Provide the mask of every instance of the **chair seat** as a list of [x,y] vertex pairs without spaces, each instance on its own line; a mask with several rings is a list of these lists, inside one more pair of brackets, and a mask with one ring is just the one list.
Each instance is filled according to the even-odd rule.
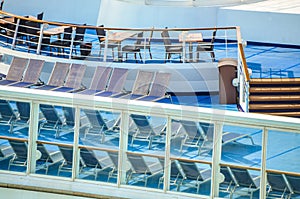
[[122,49],[123,52],[139,52],[140,50],[140,48],[136,46],[129,45],[125,45]]

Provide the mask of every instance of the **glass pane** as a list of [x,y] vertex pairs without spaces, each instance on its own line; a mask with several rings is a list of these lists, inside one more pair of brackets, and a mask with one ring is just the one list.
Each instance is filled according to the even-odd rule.
[[82,114],[81,129],[79,138],[80,152],[80,156],[82,164],[79,174],[78,178],[90,180],[94,180],[108,182],[116,183],[118,171],[118,161],[119,139],[120,131],[119,127],[120,121],[120,114],[116,112],[103,111],[99,110],[91,109],[81,109]]
[[30,103],[17,101],[9,101],[0,99],[0,112],[1,116],[0,121],[0,129],[1,127],[0,136],[0,169],[21,172],[26,172],[27,167],[28,145],[29,119],[30,113]]
[[268,132],[267,153],[267,173],[268,187],[270,191],[267,193],[269,197],[274,197],[295,198],[300,196],[300,168],[299,164],[300,158],[299,156],[300,152],[299,142],[300,144],[300,134],[291,132],[275,131],[273,130]]
[[172,120],[171,127],[171,153],[170,168],[171,172],[169,184],[169,189],[173,191],[177,191],[205,195],[210,195],[211,179],[211,167],[213,139],[214,126],[208,122],[201,121],[179,120]]
[[236,197],[255,198],[259,198],[260,175],[261,159],[262,130],[257,128],[243,127],[238,126],[224,125],[223,129],[222,140],[222,151],[220,173],[221,180],[220,186],[219,193],[221,197],[227,198]]
[[36,172],[40,174],[68,177],[72,177],[73,155],[74,132],[75,120],[75,109],[70,107],[66,107],[56,106],[45,104],[40,104],[40,121],[38,133],[37,144],[37,149],[42,157],[36,161],[37,165],[37,168],[43,168],[42,172],[41,170]]

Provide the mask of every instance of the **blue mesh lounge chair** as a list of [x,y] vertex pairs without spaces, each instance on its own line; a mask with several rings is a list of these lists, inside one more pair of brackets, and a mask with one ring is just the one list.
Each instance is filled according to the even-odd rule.
[[34,59],[30,59],[28,66],[22,79],[22,80],[8,85],[11,85],[9,86],[24,87],[29,87],[37,84],[37,85],[42,83],[39,80],[40,74],[41,72],[45,61],[43,60]]
[[16,106],[18,111],[18,116],[16,120],[12,123],[12,132],[14,132],[24,128],[27,128],[29,126],[30,114],[30,104],[27,102],[16,102]]
[[144,182],[144,186],[147,186],[148,179],[155,176],[162,175],[163,171],[160,163],[147,164],[143,157],[143,156],[130,153],[127,153],[127,158],[130,163],[131,167],[131,168],[127,176],[127,185],[128,183],[130,184],[140,182]]
[[5,160],[12,157],[14,154],[14,152],[12,148],[9,143],[5,140],[0,140],[1,141],[0,146],[0,161]]
[[111,75],[110,80],[109,78],[109,83],[106,90],[100,92],[95,94],[95,96],[109,97],[110,96],[121,94],[123,90],[124,86],[128,73],[128,69],[120,68],[114,68]]
[[[80,156],[83,163],[83,167],[81,171],[81,173],[90,173],[93,175],[94,175],[96,181],[99,172],[106,170],[111,170],[113,167],[113,165],[109,157],[108,156],[100,159],[97,157],[93,150],[90,150],[86,148],[81,148],[80,151]],[[92,169],[92,171],[91,172],[87,169]],[[87,170],[89,171],[86,171]]]
[[167,97],[166,93],[169,83],[171,76],[171,74],[169,73],[165,73],[157,72],[155,76],[154,80],[151,85],[149,93],[146,95],[136,98],[137,100],[150,101],[158,101]]
[[200,185],[204,183],[209,181],[211,178],[211,170],[209,169],[202,169],[197,166],[195,162],[191,162],[180,160],[178,160],[178,162],[181,168],[183,173],[183,177],[182,186],[192,187],[193,188],[195,187],[197,191],[197,193],[199,193],[200,187]]
[[231,172],[230,168],[227,166],[221,166],[220,169],[220,173],[224,176],[224,180],[221,184],[220,182],[220,192],[230,193],[230,198],[232,198],[232,195],[234,191],[238,185],[232,173]]
[[258,191],[260,186],[260,180],[259,176],[255,176],[251,175],[247,169],[234,167],[230,167],[230,169],[238,185],[234,191],[233,194],[242,195],[246,195],[250,197],[250,199],[254,198],[253,197],[254,192]]
[[299,196],[300,194],[300,176],[298,175],[289,174],[285,174],[285,176],[291,188],[293,195],[291,196]]
[[35,89],[46,90],[50,90],[54,88],[56,88],[60,86],[63,86],[64,83],[69,70],[71,64],[69,63],[56,62],[53,68],[49,79],[47,83],[43,85],[38,87],[34,87]]
[[7,100],[2,100],[1,98],[0,103],[0,108],[1,120],[0,120],[2,124],[6,124],[10,125],[10,127],[9,132],[11,133],[13,128],[13,124],[17,118],[17,116],[16,114]]
[[127,94],[123,93],[123,94],[116,95],[113,97],[118,97],[124,99],[134,99],[140,97],[149,93],[149,89],[152,81],[155,74],[154,72],[148,71],[139,70],[136,78],[131,92]]
[[110,158],[113,165],[111,166],[113,166],[111,171],[109,172],[107,182],[110,182],[110,179],[113,178],[117,178],[118,170],[118,152],[107,151],[107,153],[109,157]]
[[148,148],[151,149],[153,140],[155,136],[160,136],[156,134],[147,117],[143,115],[141,115],[131,114],[130,116],[137,128],[136,132],[133,134],[131,142],[131,146],[133,145],[134,141],[138,140],[140,141],[144,141],[148,142]]
[[68,74],[65,82],[64,85],[56,88],[51,89],[52,91],[67,92],[75,92],[84,89],[84,88],[82,85],[82,80],[87,66],[85,65],[79,64],[75,64],[73,63]]
[[3,79],[0,81],[0,85],[8,85],[15,82],[21,81],[24,72],[26,68],[28,63],[28,59],[25,58],[13,57],[13,59],[10,65],[8,72],[6,76],[4,74],[5,79]]
[[184,146],[189,147],[194,147],[198,148],[198,151],[200,151],[200,145],[203,140],[204,140],[205,134],[201,128],[200,128],[198,123],[193,121],[189,121],[181,120],[180,122],[186,134],[184,139],[182,140],[180,148],[180,150],[181,152]]
[[[61,153],[63,157],[64,158],[62,162],[59,166],[57,175],[59,176],[61,172],[70,172],[72,171],[73,159],[73,147],[71,146],[58,146]],[[80,172],[81,170],[82,165],[80,162]]]
[[96,110],[86,109],[82,109],[84,113],[88,119],[89,120],[89,124],[88,128],[85,129],[84,139],[86,139],[87,136],[91,135],[95,136],[99,136],[102,144],[105,140],[105,137],[107,134],[112,135],[118,136],[119,134],[115,131],[113,131],[113,126],[115,122],[114,120],[109,121],[105,121],[100,112],[101,111]]
[[93,95],[100,92],[100,91],[104,91],[106,89],[108,82],[112,69],[113,68],[109,67],[97,66],[94,73],[91,84],[89,88],[79,92],[80,94]]
[[269,197],[286,198],[290,198],[293,191],[286,178],[284,174],[275,172],[269,172],[268,170],[267,175],[268,187],[267,196]]
[[[170,181],[169,185],[171,186],[175,186],[177,191],[179,191],[180,187],[182,183],[183,178],[183,174],[181,170],[180,171],[180,166],[177,160],[172,160],[171,163],[170,170],[171,168],[170,175]],[[165,165],[165,163],[164,158],[158,158],[163,168],[167,167],[169,165]],[[160,188],[164,181],[164,176],[162,176],[159,180],[158,188]]]

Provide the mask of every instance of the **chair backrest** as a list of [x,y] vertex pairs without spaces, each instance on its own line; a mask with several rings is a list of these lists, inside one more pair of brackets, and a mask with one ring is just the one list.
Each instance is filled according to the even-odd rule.
[[19,113],[19,117],[21,121],[26,122],[30,119],[30,103],[26,102],[18,102],[17,100],[16,105]]
[[271,187],[272,191],[279,191],[283,192],[287,191],[288,192],[292,192],[288,183],[285,179],[284,174],[277,173],[267,172],[267,179],[268,183]]
[[150,71],[147,71],[139,70],[137,76],[132,90],[132,94],[141,95],[147,95],[149,91],[150,86],[153,79],[155,73]]
[[[81,41],[82,42],[84,40],[84,36],[86,29],[85,27],[80,27],[76,27],[76,33],[74,39],[74,45],[79,45]],[[83,26],[84,26],[87,24],[83,24]]]
[[74,126],[75,124],[75,108],[69,107],[62,107],[62,108],[64,115],[65,119],[65,123],[69,126]]
[[39,160],[43,161],[47,162],[45,161],[50,161],[50,162],[52,161],[50,155],[48,151],[43,144],[39,143],[37,145],[37,150],[41,152],[41,158],[40,156]]
[[37,18],[38,20],[42,20],[43,18],[44,12],[40,12],[42,13],[37,14]]
[[124,86],[128,73],[128,69],[122,68],[114,68],[112,74],[110,78],[108,88],[107,86],[107,91],[112,92],[117,92],[115,93],[121,92]]
[[[173,177],[182,177],[182,173],[179,168],[178,164],[179,164],[177,160],[172,160],[171,163],[171,167],[170,176]],[[165,166],[165,162],[163,158],[158,158],[158,159],[160,163],[164,169],[165,171],[166,164]]]
[[9,140],[9,142],[18,159],[22,159],[25,160],[27,159],[27,154],[28,150],[27,143],[25,141],[13,140]]
[[150,89],[149,96],[154,96],[161,97],[165,95],[168,87],[171,76],[171,74],[169,73],[163,73],[157,72],[153,82],[152,83]]
[[135,173],[144,173],[142,174],[150,172],[150,170],[149,170],[147,165],[143,157],[139,155],[129,154],[127,152],[127,157]]
[[[96,31],[96,33],[98,37],[99,42],[101,43],[106,35],[106,33],[104,29],[101,29],[97,28]],[[102,25],[98,26],[101,27],[105,27]]]
[[72,147],[64,146],[58,146],[60,151],[61,151],[63,158],[64,156],[65,162],[69,165],[71,165],[73,162],[73,149]]
[[48,83],[48,85],[57,86],[62,86],[64,83],[71,64],[69,63],[56,62],[51,73]]
[[201,132],[201,130],[198,125],[197,122],[192,121],[188,121],[182,120],[179,122],[183,125],[182,126],[187,134],[189,138],[194,139],[200,139],[202,138],[203,140],[203,132]]
[[170,39],[169,33],[167,29],[166,29],[162,31],[161,34],[166,50],[171,44],[172,46],[172,43]]
[[95,70],[90,87],[89,89],[94,90],[105,90],[105,89],[107,85],[108,80],[110,76],[112,69],[111,67],[106,67],[98,66]]
[[66,80],[64,86],[67,87],[73,88],[77,88],[81,87],[82,80],[85,73],[86,67],[88,66],[81,64],[74,64],[74,62],[71,66],[71,67]]
[[17,81],[21,81],[23,74],[28,63],[28,59],[27,58],[13,57],[13,59],[10,65],[6,78],[8,80]]
[[1,121],[5,121],[9,122],[16,119],[16,115],[8,101],[0,99],[0,107]]
[[149,36],[146,41],[148,46],[149,45],[150,45],[153,35],[154,29],[154,28],[153,26],[152,29],[150,32]]
[[0,4],[0,10],[4,9],[3,8],[4,0],[2,0]]
[[254,182],[252,177],[247,169],[240,168],[236,168],[230,167],[231,171],[237,182],[239,186],[242,186],[252,188],[258,188],[256,183]]
[[63,122],[59,116],[57,111],[56,111],[55,107],[51,105],[41,104],[40,105],[40,109],[47,121],[47,124],[53,125],[53,127],[56,127],[58,125],[62,125],[63,123]]
[[103,130],[107,130],[108,128],[105,122],[105,121],[98,110],[84,109],[83,110],[83,111],[87,117],[91,125],[91,127],[102,128]]
[[32,21],[26,21],[26,25],[25,29],[26,33],[30,36],[36,36],[38,35],[38,31],[40,31],[40,27],[41,23]]
[[113,164],[116,169],[118,168],[118,152],[115,152],[107,151],[107,153],[109,156],[109,157],[111,160]]
[[137,127],[138,129],[138,134],[143,136],[147,136],[154,135],[155,133],[152,128],[151,123],[150,125],[149,121],[146,116],[142,115],[132,114],[130,116]]
[[180,165],[181,169],[182,168],[184,175],[183,177],[187,179],[194,180],[203,181],[203,179],[199,170],[196,164],[194,163],[196,162],[190,162],[179,160],[181,161],[178,161]]
[[44,60],[32,59],[30,59],[28,66],[25,72],[24,76],[22,80],[24,82],[34,83],[38,82],[43,66],[45,62]]
[[297,194],[300,194],[300,176],[285,174],[286,178],[290,185],[293,192]]
[[143,32],[139,32],[141,33],[138,33],[136,43],[135,41],[135,45],[140,45],[144,39],[143,36]]
[[227,184],[237,185],[235,184],[237,184],[232,174],[231,173],[230,168],[229,168],[225,166],[221,166],[220,169],[220,173],[223,174],[224,178],[224,181],[223,182]]
[[72,27],[68,27],[64,29],[63,41],[64,40],[66,42],[71,42],[72,32]]
[[100,165],[93,151],[86,148],[81,148],[80,151],[80,156],[85,164],[85,165],[89,167],[93,167],[100,166]]

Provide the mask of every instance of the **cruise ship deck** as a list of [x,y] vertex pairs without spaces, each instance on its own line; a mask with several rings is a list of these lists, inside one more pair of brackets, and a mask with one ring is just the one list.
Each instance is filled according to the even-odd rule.
[[[182,199],[207,198],[300,198],[300,130],[299,118],[268,115],[268,114],[249,113],[249,92],[251,79],[291,79],[297,83],[300,74],[300,44],[292,37],[287,37],[289,41],[276,43],[276,38],[264,39],[254,32],[252,40],[247,26],[241,26],[240,32],[238,19],[232,19],[237,27],[230,24],[209,28],[172,28],[172,24],[168,26],[172,42],[177,41],[181,33],[201,33],[205,41],[210,41],[213,30],[218,29],[214,47],[215,58],[208,52],[200,52],[200,58],[196,60],[197,52],[191,54],[189,50],[198,48],[196,43],[191,47],[183,39],[184,53],[172,55],[170,59],[166,59],[163,38],[160,34],[166,27],[154,28],[151,46],[152,59],[144,45],[141,59],[130,54],[126,60],[124,54],[120,57],[120,51],[111,51],[106,43],[101,51],[95,29],[103,29],[96,26],[87,26],[84,39],[84,48],[91,44],[90,54],[80,53],[80,47],[72,48],[73,38],[63,54],[48,47],[44,48],[42,39],[38,39],[35,50],[28,50],[29,39],[24,42],[22,37],[17,37],[17,30],[12,36],[0,31],[0,51],[1,55],[0,72],[8,76],[0,80],[0,193],[9,198],[29,197],[34,198],[63,198],[78,199],[101,198],[178,198]],[[40,63],[42,68],[32,70],[30,75],[39,74],[38,81],[44,83],[23,87],[13,85],[11,81],[5,86],[15,61],[19,71],[23,62],[28,69],[32,60],[36,68]],[[221,102],[222,92],[219,85],[221,81],[219,68],[221,63],[229,61],[229,69],[234,68],[232,83],[236,96],[233,102],[227,103]],[[95,93],[92,82],[105,79],[104,70],[108,71],[104,93],[112,93],[109,89],[109,85],[114,83],[114,71],[129,71],[118,76],[116,86],[124,79],[124,87],[118,95],[109,97],[87,93]],[[242,15],[249,10],[266,13],[271,10],[255,10],[269,7],[269,1],[253,1],[253,4],[243,5],[232,4],[220,8],[219,15],[225,16],[225,10]],[[105,27],[105,31],[143,32],[145,42],[152,28],[122,27],[116,19],[103,19],[104,8],[100,7],[99,19],[115,28]],[[151,91],[157,86],[165,91],[160,100],[152,101],[123,97],[130,92],[142,92],[147,87],[147,94],[132,93],[141,97],[149,97]],[[46,90],[53,75],[56,64],[60,66],[57,76],[67,74],[64,85],[57,90]],[[204,11],[208,8],[204,1],[172,1],[176,6],[184,9],[204,7]],[[144,8],[132,1],[118,1],[102,0],[101,6],[122,6],[127,5],[129,9]],[[293,11],[295,24],[299,13],[294,13],[298,6],[297,1],[293,1],[294,5],[293,9],[280,10],[289,16]],[[151,82],[161,75],[170,82],[165,87],[162,82],[154,83],[145,83],[150,75]],[[166,7],[160,1],[145,1],[149,9]],[[122,47],[131,44],[138,39],[136,34],[122,43]],[[57,27],[65,25],[49,20],[42,23]],[[24,13],[13,12],[13,17],[21,19]],[[66,82],[71,82],[78,87],[68,87]],[[27,72],[18,84],[23,84]],[[277,7],[272,7],[273,18]],[[71,25],[75,31],[80,25]],[[65,89],[71,89],[71,92],[60,92]],[[103,37],[108,42],[109,34]],[[232,92],[224,97],[231,98]],[[3,30],[7,30],[7,26],[1,26]],[[56,44],[51,44],[52,48],[57,48]],[[247,82],[247,72],[251,78]],[[295,100],[291,105],[298,106]],[[8,10],[12,9],[6,1]],[[12,14],[4,11],[5,16]],[[249,15],[253,19],[258,15]],[[97,70],[103,72],[97,76]]]

